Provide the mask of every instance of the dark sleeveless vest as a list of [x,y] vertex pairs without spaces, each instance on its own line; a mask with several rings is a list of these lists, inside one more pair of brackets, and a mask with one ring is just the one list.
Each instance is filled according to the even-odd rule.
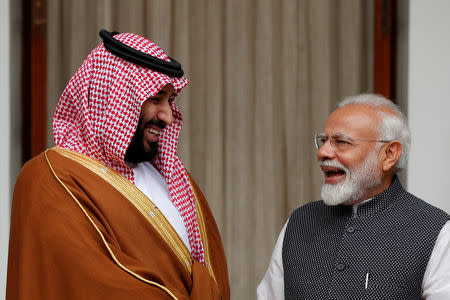
[[369,201],[360,205],[355,216],[351,206],[327,206],[321,201],[310,203],[295,210],[288,222],[284,239],[282,253],[284,271],[285,299],[337,299],[371,299],[402,300],[421,299],[421,286],[425,270],[439,232],[448,219],[449,215],[405,191],[397,178],[394,178],[392,185],[386,190]]

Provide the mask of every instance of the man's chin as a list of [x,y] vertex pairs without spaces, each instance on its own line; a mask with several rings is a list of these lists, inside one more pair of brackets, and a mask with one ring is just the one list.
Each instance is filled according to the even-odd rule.
[[147,149],[146,148],[141,146],[141,148],[137,147],[133,147],[127,151],[126,155],[125,156],[125,160],[134,163],[140,163],[145,161],[149,161],[150,163],[158,154],[157,145],[155,142],[155,145],[153,145]]
[[146,147],[140,152],[139,157],[140,162],[147,161],[151,162],[157,156],[158,152],[157,147],[157,143],[151,143],[153,144],[149,147]]
[[352,196],[353,192],[351,188],[344,182],[332,183],[334,184],[325,183],[322,185],[321,196],[324,203],[331,206],[351,203]]

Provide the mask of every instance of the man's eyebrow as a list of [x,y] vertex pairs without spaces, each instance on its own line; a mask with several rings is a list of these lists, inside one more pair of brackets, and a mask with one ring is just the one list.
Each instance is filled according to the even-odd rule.
[[342,133],[335,133],[331,136],[334,138],[347,138],[347,135],[346,135]]
[[158,93],[150,97],[149,99],[153,99],[158,97],[166,95],[167,93],[166,91],[160,90]]

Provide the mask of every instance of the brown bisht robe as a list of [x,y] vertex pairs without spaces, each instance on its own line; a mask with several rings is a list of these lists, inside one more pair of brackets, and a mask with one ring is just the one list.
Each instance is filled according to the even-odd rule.
[[13,199],[6,300],[43,299],[49,300],[73,299],[229,299],[229,286],[225,255],[217,227],[206,200],[195,183],[190,179],[195,195],[201,237],[205,248],[205,266],[192,259],[186,247],[168,221],[142,192],[117,172],[86,156],[56,147],[43,153],[26,164],[22,170],[16,183]]

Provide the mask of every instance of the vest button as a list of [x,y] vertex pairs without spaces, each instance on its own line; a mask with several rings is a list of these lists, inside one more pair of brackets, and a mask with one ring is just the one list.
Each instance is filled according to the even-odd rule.
[[346,231],[349,233],[353,233],[355,231],[355,227],[351,226],[350,226],[346,228]]
[[341,271],[345,269],[345,265],[341,263],[340,263],[336,265],[336,269],[339,271]]

